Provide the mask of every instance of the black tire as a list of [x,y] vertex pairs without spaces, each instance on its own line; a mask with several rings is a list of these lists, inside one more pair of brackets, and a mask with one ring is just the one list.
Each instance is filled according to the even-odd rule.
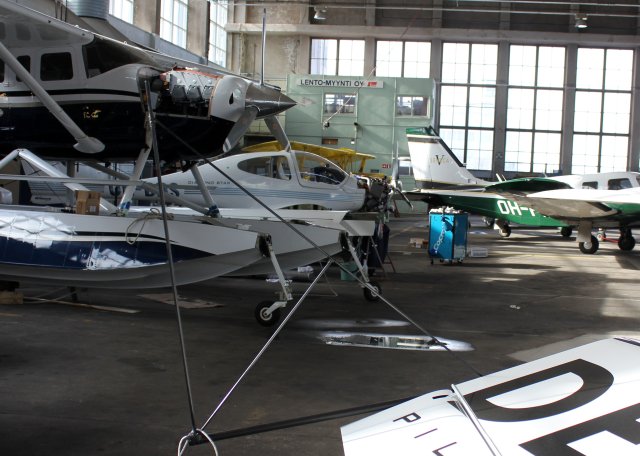
[[625,235],[627,236],[621,236],[618,240],[618,246],[620,250],[625,251],[632,251],[635,246],[636,242],[634,237],[630,235]]
[[562,227],[560,231],[561,235],[565,238],[569,238],[571,235],[573,230],[572,227]]
[[364,297],[367,301],[374,302],[375,302],[379,300],[379,296],[382,292],[382,290],[380,284],[376,281],[370,280],[368,284],[375,288],[378,294],[374,295],[372,291],[367,287],[366,286],[363,290]]
[[598,239],[594,236],[592,234],[591,238],[591,242],[580,242],[579,244],[579,248],[582,253],[587,254],[592,254],[596,253],[599,247],[599,243]]
[[263,326],[268,327],[275,325],[279,321],[280,317],[280,308],[276,309],[269,315],[266,314],[266,310],[273,304],[273,301],[263,301],[258,304],[255,309],[254,315],[259,324]]
[[509,225],[502,227],[499,231],[499,236],[503,238],[508,238],[511,234],[511,229]]

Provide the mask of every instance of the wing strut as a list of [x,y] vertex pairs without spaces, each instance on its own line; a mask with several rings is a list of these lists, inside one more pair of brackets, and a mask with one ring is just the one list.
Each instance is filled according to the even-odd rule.
[[51,113],[75,139],[78,142],[73,146],[78,151],[89,154],[101,152],[105,147],[101,141],[95,138],[87,136],[82,130],[66,113],[60,106],[47,92],[31,75],[4,45],[1,41],[0,44],[0,57],[29,88],[33,93]]

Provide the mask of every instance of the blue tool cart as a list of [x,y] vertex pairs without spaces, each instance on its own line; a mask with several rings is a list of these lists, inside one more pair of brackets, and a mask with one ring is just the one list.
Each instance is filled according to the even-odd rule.
[[446,261],[451,262],[455,261],[462,262],[466,255],[467,249],[468,214],[460,211],[453,211],[431,210],[430,215],[429,248],[429,253],[432,265],[435,258],[437,258],[442,262]]

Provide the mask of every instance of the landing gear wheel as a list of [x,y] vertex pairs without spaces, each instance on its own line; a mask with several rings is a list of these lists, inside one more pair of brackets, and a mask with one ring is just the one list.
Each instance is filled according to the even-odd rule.
[[587,254],[593,254],[598,251],[599,246],[599,242],[597,238],[595,236],[591,235],[591,241],[589,242],[580,242],[579,244],[579,248],[582,253]]
[[483,223],[484,223],[486,227],[490,228],[494,225],[495,221],[495,219],[491,218],[483,217]]
[[572,232],[572,227],[562,227],[560,231],[561,235],[565,238],[569,238],[571,236]]
[[631,251],[635,246],[636,242],[633,236],[629,235],[627,235],[619,238],[618,242],[618,246],[620,250],[627,251]]
[[382,291],[381,287],[379,283],[375,281],[368,281],[369,285],[373,287],[376,291],[377,293],[379,293],[374,295],[372,291],[367,287],[366,286],[363,290],[364,296],[366,300],[371,302],[375,302],[379,300],[379,295]]
[[263,301],[256,306],[254,315],[256,319],[260,325],[268,327],[272,326],[278,322],[280,318],[280,310],[279,308],[268,314],[267,310],[270,308],[273,303],[272,301]]
[[511,230],[510,226],[503,226],[499,231],[499,233],[500,237],[507,238],[511,235]]

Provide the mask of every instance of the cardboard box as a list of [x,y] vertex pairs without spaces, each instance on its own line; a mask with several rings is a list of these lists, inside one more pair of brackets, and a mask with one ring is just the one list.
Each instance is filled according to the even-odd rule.
[[76,205],[76,214],[93,215],[98,215],[100,208],[100,199],[101,195],[100,192],[90,191],[75,191]]
[[421,238],[410,238],[409,245],[410,246],[416,248],[428,249],[428,240]]

